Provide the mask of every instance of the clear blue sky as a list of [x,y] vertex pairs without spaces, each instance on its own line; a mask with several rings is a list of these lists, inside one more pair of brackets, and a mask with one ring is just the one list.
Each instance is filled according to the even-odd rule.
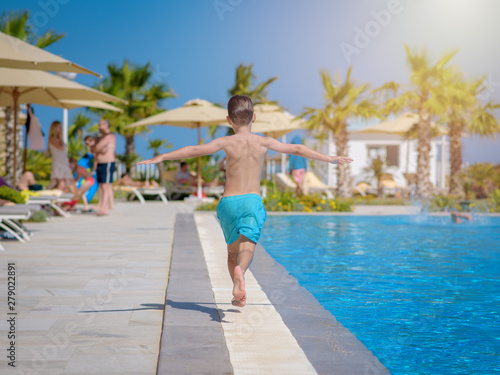
[[[3,0],[2,10],[31,9],[31,20],[42,32],[50,28],[67,35],[48,50],[104,75],[109,62],[121,64],[125,58],[139,65],[150,61],[155,68],[155,79],[167,82],[179,97],[163,102],[163,108],[174,108],[193,98],[201,98],[224,104],[228,99],[227,91],[234,81],[236,67],[241,63],[253,63],[259,82],[275,75],[280,77],[269,89],[270,98],[278,101],[296,115],[306,106],[321,106],[323,92],[318,72],[323,68],[344,74],[349,64],[341,47],[349,45],[358,49],[350,56],[354,79],[376,86],[390,80],[408,83],[408,72],[405,61],[404,43],[416,47],[425,46],[434,59],[443,51],[460,48],[460,53],[452,60],[471,77],[487,75],[491,84],[488,99],[500,100],[500,50],[497,45],[500,32],[500,0],[358,0],[354,1],[330,0],[178,0],[131,2],[125,1]],[[195,131],[173,127],[152,127],[153,132],[136,137],[137,152],[146,157],[152,154],[146,150],[147,138],[167,138],[176,148],[191,144],[196,138]],[[474,139],[465,140],[465,162],[488,161],[500,163],[500,149],[498,141]],[[46,130],[52,120],[62,119],[62,110],[37,106],[36,112]],[[90,86],[98,81],[94,76],[78,75],[77,81]],[[362,40],[357,29],[372,35]],[[70,110],[70,121],[79,110]],[[118,152],[123,152],[124,144],[121,139]]]

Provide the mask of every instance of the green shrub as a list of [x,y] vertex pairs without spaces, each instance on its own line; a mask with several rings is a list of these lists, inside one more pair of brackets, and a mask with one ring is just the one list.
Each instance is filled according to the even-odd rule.
[[348,212],[352,211],[352,200],[348,199],[342,200],[338,198],[332,199],[326,199],[319,194],[310,194],[297,197],[291,192],[276,192],[269,195],[264,199],[264,204],[267,211],[281,211],[320,212]]
[[19,204],[23,204],[26,203],[25,199],[21,194],[21,193],[4,185],[0,187],[0,198],[15,203]]
[[453,197],[446,195],[434,195],[431,199],[431,209],[436,208],[440,211],[444,211],[446,208],[459,210],[461,208],[460,207],[457,203]]
[[215,211],[219,202],[218,200],[214,200],[214,202],[210,203],[204,203],[199,206],[198,206],[196,210],[201,211]]
[[44,210],[41,210],[34,212],[31,216],[28,221],[31,222],[46,222],[47,220],[47,215],[45,211]]
[[491,210],[496,212],[500,212],[500,189],[495,189],[490,195],[488,199],[488,202],[491,207]]
[[365,197],[359,196],[354,197],[354,204],[365,205],[409,205],[412,203],[408,199],[391,197],[378,198],[374,195],[368,193]]

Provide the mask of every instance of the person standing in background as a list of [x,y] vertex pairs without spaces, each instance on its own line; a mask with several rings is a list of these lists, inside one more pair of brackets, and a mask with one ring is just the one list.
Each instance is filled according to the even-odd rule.
[[109,215],[109,209],[113,207],[113,190],[112,192],[113,175],[116,170],[115,157],[116,143],[116,139],[115,135],[111,133],[109,120],[101,119],[98,126],[100,135],[96,140],[95,146],[91,149],[94,155],[96,163],[97,181],[99,184],[99,199],[97,216]]
[[77,189],[69,163],[66,146],[62,139],[62,124],[58,121],[54,121],[50,127],[47,153],[52,156],[52,161],[51,180],[50,187],[56,188],[64,191],[67,187],[76,197],[77,193]]
[[[298,196],[302,195],[303,185],[307,169],[307,159],[303,157],[295,155],[289,155],[289,166],[293,179],[297,186],[296,191],[296,195]],[[301,137],[297,135],[292,139],[292,144],[303,144]]]

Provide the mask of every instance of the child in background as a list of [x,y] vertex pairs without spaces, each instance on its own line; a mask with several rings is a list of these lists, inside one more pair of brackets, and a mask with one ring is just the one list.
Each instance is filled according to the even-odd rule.
[[70,207],[74,209],[74,205],[82,198],[84,204],[84,208],[82,212],[91,212],[85,193],[95,184],[95,180],[91,172],[82,166],[77,164],[77,161],[72,158],[69,161],[70,166],[74,173],[76,173],[75,181],[79,181],[81,178],[84,179],[73,200],[68,203],[68,206],[72,206]]

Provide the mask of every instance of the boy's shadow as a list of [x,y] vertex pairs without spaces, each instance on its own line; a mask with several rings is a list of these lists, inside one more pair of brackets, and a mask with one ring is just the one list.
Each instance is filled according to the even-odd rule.
[[[166,305],[171,307],[171,308],[183,310],[190,310],[208,314],[213,322],[214,321],[228,323],[230,322],[224,320],[225,315],[224,312],[228,312],[239,313],[239,310],[233,309],[224,310],[206,306],[207,305],[216,305],[213,303],[207,303],[185,302],[178,302],[167,299]],[[132,311],[147,310],[164,310],[165,306],[161,304],[152,304],[144,303],[146,304],[141,304],[141,308],[120,309],[100,310],[90,310],[78,311],[81,313],[112,312]]]
[[208,314],[213,322],[214,321],[228,323],[230,322],[224,320],[225,314],[223,313],[228,312],[238,313],[241,311],[234,309],[224,310],[206,306],[207,305],[216,305],[213,303],[203,303],[203,304],[192,302],[178,302],[167,299],[167,305],[175,309],[188,310],[196,311]]

